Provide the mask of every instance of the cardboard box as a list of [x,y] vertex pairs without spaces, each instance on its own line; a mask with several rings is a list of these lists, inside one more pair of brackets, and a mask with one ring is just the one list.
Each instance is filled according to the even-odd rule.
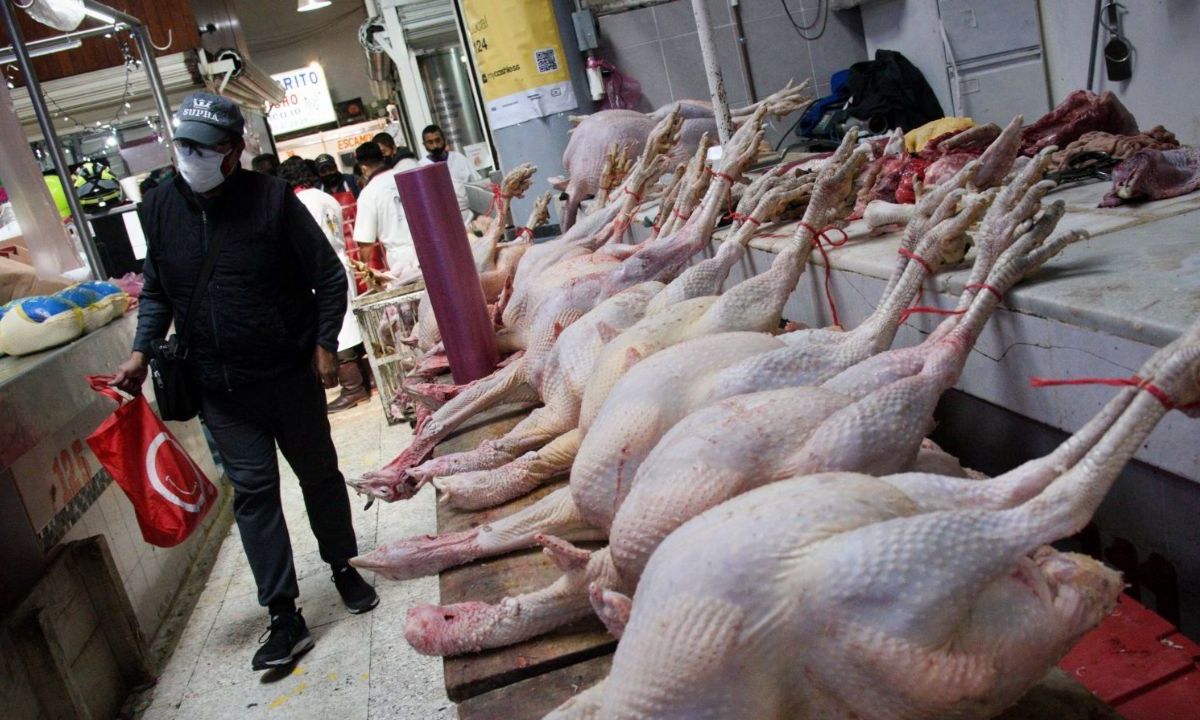
[[[0,304],[6,303],[13,299],[37,295],[48,295],[68,287],[71,283],[65,279],[53,280],[41,280],[36,274],[32,265],[6,257],[0,257]],[[27,257],[29,251],[25,251]]]

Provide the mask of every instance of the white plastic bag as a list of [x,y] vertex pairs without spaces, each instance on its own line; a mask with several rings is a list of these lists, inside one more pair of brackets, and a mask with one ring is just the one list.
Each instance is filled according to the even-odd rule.
[[82,0],[32,0],[31,4],[26,10],[32,18],[43,24],[62,31],[73,31],[80,25],[85,15],[84,6]]

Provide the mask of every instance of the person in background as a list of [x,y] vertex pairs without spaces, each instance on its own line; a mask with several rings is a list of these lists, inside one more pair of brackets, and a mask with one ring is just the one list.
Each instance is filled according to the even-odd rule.
[[[199,92],[185,97],[179,109],[174,142],[179,176],[147,192],[139,211],[148,246],[136,333],[130,358],[118,367],[109,384],[133,395],[141,392],[152,347],[165,336],[171,323],[180,328],[189,313],[195,312],[186,365],[200,398],[200,415],[213,437],[234,490],[233,511],[257,589],[258,602],[269,610],[270,623],[265,642],[254,654],[251,665],[256,670],[287,666],[314,644],[296,602],[299,592],[290,539],[281,504],[277,446],[298,477],[308,517],[322,560],[329,564],[336,589],[350,613],[366,612],[378,604],[378,595],[347,562],[359,553],[349,500],[330,431],[323,388],[337,386],[337,344],[346,309],[346,273],[320,227],[284,181],[240,168],[245,121],[237,105],[225,97]],[[210,282],[199,292],[196,307],[189,307],[208,244],[222,238]]]
[[379,132],[371,138],[371,142],[377,143],[384,157],[386,167],[390,169],[394,167],[396,163],[400,158],[396,157],[397,146],[392,135],[386,132]]
[[385,254],[390,274],[397,279],[418,271],[418,263],[411,235],[404,214],[394,177],[396,173],[417,167],[417,163],[411,159],[399,160],[394,168],[389,169],[378,144],[367,141],[356,148],[355,157],[362,166],[367,182],[359,197],[353,237],[360,247],[364,258],[381,248]]
[[339,169],[335,159],[330,154],[322,154],[317,156],[315,160],[322,185],[321,189],[332,195],[342,192],[350,192],[356,199],[359,194],[358,186],[351,174],[342,173]]
[[471,221],[472,214],[469,209],[465,185],[477,179],[469,161],[464,155],[449,148],[445,140],[442,130],[436,125],[429,125],[422,132],[422,141],[427,154],[419,164],[424,165],[436,162],[446,162],[456,194],[464,225]]
[[361,163],[356,161],[352,169],[352,176],[354,177],[356,184],[360,191],[366,185],[366,178],[363,171]]
[[[293,156],[282,163],[278,177],[287,182],[320,226],[345,269],[349,281],[347,299],[352,300],[355,295],[356,284],[346,255],[341,206],[333,197],[319,189],[320,181],[314,162]],[[338,378],[341,388],[339,396],[328,404],[327,413],[333,414],[367,401],[370,395],[369,383],[370,369],[367,363],[358,324],[348,303],[338,339]]]
[[273,153],[264,153],[254,157],[251,162],[251,167],[253,171],[272,176],[277,176],[280,168],[280,162],[278,156]]

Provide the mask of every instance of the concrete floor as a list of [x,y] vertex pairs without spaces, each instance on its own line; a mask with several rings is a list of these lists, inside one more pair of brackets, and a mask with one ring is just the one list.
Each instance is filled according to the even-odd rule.
[[[357,616],[345,612],[309,529],[298,483],[281,456],[283,504],[291,533],[301,595],[298,601],[316,643],[291,671],[252,672],[249,663],[269,620],[256,599],[255,588],[235,525],[224,541],[210,576],[149,701],[142,700],[144,720],[187,720],[281,718],[293,719],[352,720],[371,718],[452,718],[457,715],[443,688],[441,660],[417,655],[403,638],[404,614],[413,603],[438,601],[436,577],[396,583],[367,574],[382,599],[375,611]],[[376,396],[370,402],[332,417],[333,433],[343,473],[350,477],[381,465],[400,451],[412,437],[407,426],[387,427]],[[420,533],[435,533],[434,494],[426,491],[411,501],[391,505],[378,503],[365,513],[362,499],[351,497],[360,551],[370,550],[379,542]]]

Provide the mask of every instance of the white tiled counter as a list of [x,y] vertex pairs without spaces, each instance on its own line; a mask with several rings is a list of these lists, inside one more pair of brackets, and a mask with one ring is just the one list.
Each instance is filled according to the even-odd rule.
[[68,345],[24,358],[0,357],[0,557],[5,569],[0,615],[19,600],[40,575],[45,564],[61,543],[104,534],[143,636],[153,639],[172,600],[214,530],[223,535],[229,519],[217,528],[229,490],[219,479],[198,420],[167,425],[207,476],[219,485],[222,493],[200,528],[182,544],[168,549],[154,547],[143,541],[131,504],[87,446],[85,439],[114,409],[116,404],[90,390],[85,375],[109,373],[128,356],[137,319],[132,313]]

